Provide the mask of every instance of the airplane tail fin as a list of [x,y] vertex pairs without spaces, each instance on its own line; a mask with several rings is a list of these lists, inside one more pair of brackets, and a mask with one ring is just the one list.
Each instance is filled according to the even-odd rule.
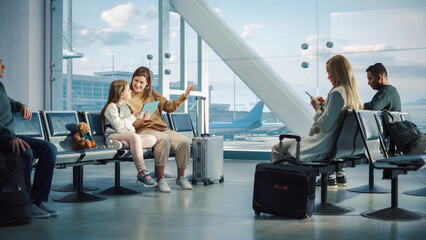
[[256,122],[260,122],[262,113],[263,111],[264,103],[261,101],[259,101],[245,117],[234,122],[237,123],[237,122],[239,123]]

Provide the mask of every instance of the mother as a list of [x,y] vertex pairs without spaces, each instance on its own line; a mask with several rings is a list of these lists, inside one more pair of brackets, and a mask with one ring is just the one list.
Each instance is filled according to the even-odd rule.
[[157,140],[153,147],[154,149],[154,156],[156,164],[157,188],[162,192],[170,192],[170,188],[164,178],[164,171],[171,149],[175,152],[175,156],[177,167],[177,177],[176,184],[187,190],[192,190],[192,186],[184,176],[185,170],[189,161],[190,155],[190,146],[189,139],[183,135],[175,131],[168,129],[167,125],[161,116],[162,111],[169,112],[174,112],[182,106],[191,91],[195,90],[195,86],[190,83],[185,92],[177,99],[170,102],[158,92],[152,89],[152,81],[151,72],[148,68],[141,66],[134,72],[130,86],[132,93],[132,97],[128,102],[133,112],[140,111],[145,103],[159,100],[160,102],[157,109],[150,119],[144,121],[136,120],[133,124],[138,134],[147,134],[155,136]]

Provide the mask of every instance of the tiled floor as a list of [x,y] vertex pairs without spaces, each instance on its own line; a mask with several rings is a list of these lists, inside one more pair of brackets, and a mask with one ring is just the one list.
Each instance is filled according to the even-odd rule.
[[[311,219],[299,220],[282,218],[264,214],[256,216],[251,208],[252,201],[254,170],[257,161],[240,161],[225,161],[224,170],[225,182],[221,184],[217,183],[206,187],[201,184],[196,185],[193,191],[185,191],[176,186],[172,178],[167,179],[172,189],[172,194],[159,193],[152,189],[143,189],[135,183],[136,171],[132,163],[121,163],[122,185],[130,188],[142,190],[143,194],[126,196],[108,196],[107,200],[94,202],[74,203],[48,202],[51,206],[59,210],[59,216],[46,219],[35,219],[30,225],[0,227],[0,240],[37,239],[71,239],[75,240],[86,239],[100,240],[117,239],[255,239],[358,239],[423,239],[426,234],[426,220],[401,222],[373,220],[362,217],[360,213],[367,210],[390,207],[390,194],[362,194],[350,192],[340,187],[336,190],[329,191],[328,200],[340,206],[351,206],[354,211],[344,215],[332,216],[314,215]],[[408,210],[426,213],[426,197],[416,197],[403,194],[406,190],[426,187],[426,169],[417,172],[399,176],[399,206]],[[114,185],[114,164],[95,166],[84,166],[85,183],[103,188]],[[349,181],[347,188],[363,185],[368,183],[368,165],[360,165],[355,168],[346,168]],[[72,168],[54,170],[54,186],[70,183],[72,178]],[[375,171],[376,184],[390,188],[390,180],[381,180],[381,171]],[[169,173],[174,174],[175,168],[174,160],[170,160],[166,168]],[[64,197],[68,193],[52,192],[51,197]],[[316,202],[320,200],[320,191],[317,190]],[[154,163],[150,161],[147,168],[152,169]],[[190,166],[187,173],[191,172]]]

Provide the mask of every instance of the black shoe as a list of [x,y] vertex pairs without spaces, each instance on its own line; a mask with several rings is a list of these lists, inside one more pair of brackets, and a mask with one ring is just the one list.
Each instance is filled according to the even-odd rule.
[[347,180],[346,176],[342,176],[340,177],[336,177],[337,185],[342,186],[346,186],[347,184]]
[[[330,188],[337,188],[337,183],[336,178],[328,178],[327,181],[327,187]],[[321,188],[321,178],[319,178],[316,183],[316,187],[319,188]]]

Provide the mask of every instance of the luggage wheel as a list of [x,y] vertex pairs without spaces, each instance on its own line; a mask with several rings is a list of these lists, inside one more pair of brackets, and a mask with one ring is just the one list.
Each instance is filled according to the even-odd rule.
[[192,181],[192,185],[196,185],[197,183],[198,182],[194,179],[192,179],[191,183]]
[[224,177],[223,176],[219,179],[219,183],[223,183],[224,181]]
[[207,180],[206,182],[205,180],[203,183],[204,186],[207,186],[208,184]]

